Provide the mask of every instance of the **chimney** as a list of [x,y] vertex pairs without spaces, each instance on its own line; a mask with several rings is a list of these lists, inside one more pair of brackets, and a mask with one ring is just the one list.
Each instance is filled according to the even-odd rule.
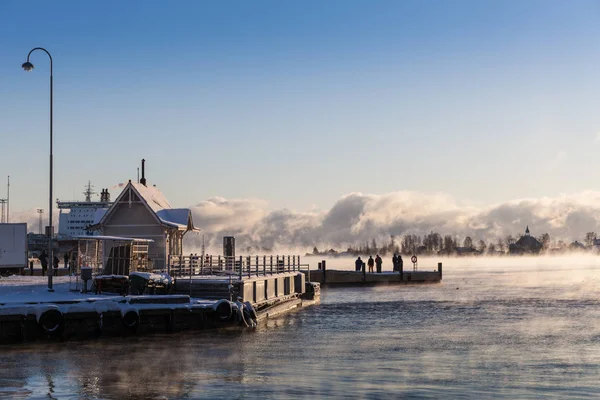
[[108,190],[108,188],[104,189],[102,189],[101,194],[101,202],[110,202],[110,194]]
[[142,178],[141,176],[140,183],[145,186],[146,186],[145,171],[145,159],[142,159],[142,163],[141,168],[142,168],[141,172]]

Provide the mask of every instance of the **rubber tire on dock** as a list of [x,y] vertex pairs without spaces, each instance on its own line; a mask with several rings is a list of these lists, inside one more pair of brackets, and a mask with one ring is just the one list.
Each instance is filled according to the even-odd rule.
[[214,314],[218,320],[222,321],[226,321],[230,319],[233,311],[231,303],[227,300],[220,300],[217,305],[215,309],[215,314]]
[[59,310],[55,309],[50,309],[43,312],[39,319],[38,323],[41,330],[43,334],[50,336],[58,336],[61,332],[64,326],[64,319],[63,315]]
[[124,327],[128,330],[132,332],[136,331],[139,325],[139,316],[137,312],[133,310],[129,310],[123,315],[122,320]]
[[243,313],[243,317],[247,326],[253,328],[257,326],[257,315],[252,305],[248,302],[247,302],[243,304],[243,308],[242,313]]
[[250,302],[248,301],[244,303],[245,309],[247,308],[250,315],[254,321],[257,321],[258,316],[254,308]]

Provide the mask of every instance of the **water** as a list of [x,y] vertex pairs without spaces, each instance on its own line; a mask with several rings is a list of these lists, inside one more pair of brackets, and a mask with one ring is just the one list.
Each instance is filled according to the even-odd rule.
[[0,398],[118,399],[215,398],[412,398],[416,399],[443,398],[477,399],[486,398],[596,398],[600,392],[600,264],[595,256],[574,258],[521,258],[444,260],[444,281],[440,284],[422,286],[328,289],[323,290],[321,304],[270,321],[253,332],[202,332],[63,343],[38,343],[0,348]]

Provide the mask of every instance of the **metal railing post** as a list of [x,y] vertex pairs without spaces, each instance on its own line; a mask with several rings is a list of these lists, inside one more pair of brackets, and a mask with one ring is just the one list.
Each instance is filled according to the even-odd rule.
[[273,255],[270,255],[270,272],[272,276],[273,273]]
[[239,279],[241,283],[242,279],[242,267],[243,263],[242,262],[243,258],[244,257],[240,256],[239,263]]

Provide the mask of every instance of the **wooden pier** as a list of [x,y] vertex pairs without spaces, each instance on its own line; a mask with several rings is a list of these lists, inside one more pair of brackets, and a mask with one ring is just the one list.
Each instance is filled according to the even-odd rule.
[[434,271],[420,271],[416,270],[404,271],[401,273],[392,271],[377,273],[370,273],[359,271],[331,270],[326,268],[326,262],[321,262],[321,269],[306,271],[310,275],[306,278],[313,282],[318,282],[323,286],[332,285],[346,286],[361,285],[379,285],[402,284],[413,284],[436,283],[442,281],[442,263],[438,263],[438,269]]

